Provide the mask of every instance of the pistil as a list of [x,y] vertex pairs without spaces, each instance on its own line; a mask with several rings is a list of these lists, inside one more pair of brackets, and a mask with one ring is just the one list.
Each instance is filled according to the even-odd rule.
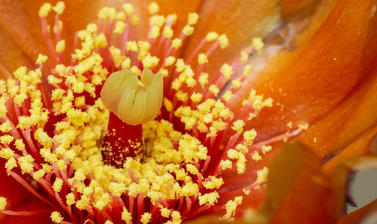
[[116,167],[121,167],[128,157],[138,157],[142,156],[142,124],[152,120],[159,114],[162,103],[163,93],[163,76],[159,73],[153,74],[151,70],[146,69],[141,73],[140,78],[130,70],[125,69],[121,71],[115,72],[108,77],[102,89],[101,98],[104,104],[111,111],[108,126],[108,132],[104,138],[102,154],[105,162]]

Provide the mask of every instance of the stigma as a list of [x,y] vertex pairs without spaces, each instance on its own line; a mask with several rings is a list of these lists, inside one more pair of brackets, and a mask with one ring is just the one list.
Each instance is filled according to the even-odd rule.
[[159,114],[162,105],[163,93],[163,78],[161,72],[154,75],[150,69],[144,69],[141,75],[140,80],[131,70],[125,69],[111,74],[104,84],[101,94],[101,99],[105,106],[120,119],[125,123],[134,126],[139,125],[152,120]]

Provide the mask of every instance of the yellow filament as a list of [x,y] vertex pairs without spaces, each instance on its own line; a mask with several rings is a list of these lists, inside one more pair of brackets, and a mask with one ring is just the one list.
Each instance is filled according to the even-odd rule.
[[159,113],[162,104],[163,94],[163,77],[161,73],[153,74],[151,70],[146,69],[142,72],[140,80],[131,70],[125,69],[111,74],[106,81],[101,92],[101,99],[106,107],[120,118],[124,122],[131,125],[138,125],[154,119]]

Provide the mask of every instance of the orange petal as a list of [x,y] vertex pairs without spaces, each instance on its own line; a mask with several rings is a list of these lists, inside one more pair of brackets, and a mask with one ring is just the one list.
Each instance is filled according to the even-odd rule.
[[276,107],[262,111],[250,126],[258,127],[260,139],[267,138],[286,131],[286,124],[290,121],[297,125],[304,122],[312,122],[334,108],[351,93],[354,89],[368,74],[374,66],[377,55],[377,29],[377,16],[373,13],[377,3],[372,0],[361,1],[357,0],[345,0],[343,1],[325,1],[318,7],[318,11],[314,14],[309,27],[302,33],[295,36],[295,50],[283,49],[270,59],[261,71],[249,77],[244,86],[241,94],[236,97],[233,105],[235,110],[241,107],[242,100],[247,96],[252,88],[265,95],[273,98]]
[[351,213],[344,216],[338,220],[337,224],[351,224],[360,223],[372,213],[377,211],[377,199],[369,204]]
[[281,6],[281,12],[283,19],[290,19],[299,17],[310,13],[315,9],[315,5],[319,3],[321,1],[311,0],[282,0],[281,3],[280,8]]
[[[12,73],[18,66],[23,65],[30,65],[31,63],[30,57],[36,57],[38,50],[38,48],[29,31],[28,30],[28,18],[25,13],[20,3],[16,1],[5,1],[0,4],[0,60],[3,65],[3,71],[5,72]],[[38,14],[38,11],[35,12]]]
[[322,172],[319,158],[307,150],[304,150],[297,145],[289,145],[284,147],[281,153],[272,161],[267,182],[267,195],[265,203],[265,208],[272,218],[269,222],[282,224],[287,223],[334,223],[341,211],[343,203],[345,176],[344,170],[337,171],[336,175],[327,175]]
[[[377,98],[377,69],[370,77],[365,79],[345,100],[332,111],[328,113],[325,117],[316,122],[312,126],[302,137],[302,142],[315,150],[319,155],[324,157],[338,149],[344,147],[349,144],[359,135],[365,130],[373,125],[377,125],[377,100],[373,100]],[[368,142],[373,135],[373,132],[366,137]],[[353,151],[353,153],[357,153],[355,149],[347,149]],[[360,147],[360,154],[363,153],[362,147]],[[374,135],[377,132],[374,129]],[[312,140],[316,137],[316,141]]]
[[[234,1],[212,0],[210,1],[205,1],[201,8],[199,22],[195,27],[195,32],[189,42],[185,53],[185,57],[189,56],[199,43],[206,35],[210,31],[227,34],[229,41],[229,47],[223,50],[216,50],[209,58],[209,63],[206,67],[209,74],[213,74],[213,72],[218,70],[223,62],[231,63],[234,58],[239,55],[242,48],[251,44],[252,37],[264,37],[276,28],[280,22],[280,12],[278,0],[242,0]],[[209,46],[203,49],[204,52]]]

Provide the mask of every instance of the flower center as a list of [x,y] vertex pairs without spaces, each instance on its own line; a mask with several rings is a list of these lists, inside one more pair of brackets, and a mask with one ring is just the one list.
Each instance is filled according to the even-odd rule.
[[163,78],[160,72],[155,75],[148,69],[144,69],[139,79],[137,75],[130,70],[126,69],[111,74],[106,81],[102,89],[101,95],[101,99],[104,104],[111,112],[108,125],[108,132],[104,139],[103,147],[104,147],[103,153],[104,161],[107,163],[117,167],[122,167],[125,160],[129,157],[135,157],[142,154],[142,124],[155,118],[159,113],[162,105],[163,91]]

